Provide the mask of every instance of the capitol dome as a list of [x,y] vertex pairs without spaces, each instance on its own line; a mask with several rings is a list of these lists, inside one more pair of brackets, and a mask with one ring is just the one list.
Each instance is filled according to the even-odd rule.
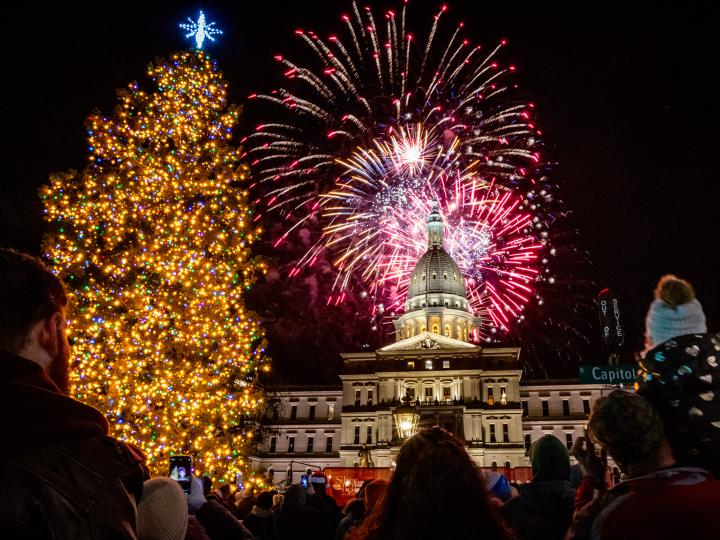
[[444,225],[439,211],[437,202],[433,202],[432,209],[427,221],[428,248],[425,254],[420,258],[411,274],[404,314],[394,320],[397,341],[435,334],[466,342],[475,338],[480,324],[480,319],[472,313],[464,282],[458,265],[444,249],[443,244]]

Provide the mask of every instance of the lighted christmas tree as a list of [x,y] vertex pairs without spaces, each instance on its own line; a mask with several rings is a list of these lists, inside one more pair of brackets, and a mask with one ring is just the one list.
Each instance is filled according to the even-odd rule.
[[150,66],[147,72],[157,89],[146,92],[135,82],[119,92],[119,103],[111,116],[96,114],[87,119],[89,163],[81,173],[54,174],[41,193],[50,230],[43,246],[50,263],[72,291],[70,334],[73,341],[72,396],[99,408],[109,418],[115,436],[139,445],[147,452],[153,472],[166,475],[170,454],[192,454],[196,471],[230,482],[244,468],[243,455],[254,434],[254,416],[264,405],[256,383],[258,373],[270,369],[264,354],[263,332],[257,318],[244,307],[243,294],[265,266],[251,256],[250,247],[259,233],[245,187],[248,171],[231,139],[239,109],[227,104],[227,85],[215,62],[201,51],[183,53]]

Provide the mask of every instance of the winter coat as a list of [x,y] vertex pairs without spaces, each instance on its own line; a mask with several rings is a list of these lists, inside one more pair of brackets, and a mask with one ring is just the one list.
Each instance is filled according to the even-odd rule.
[[318,526],[319,535],[316,540],[334,540],[337,527],[340,521],[341,515],[340,510],[335,500],[325,493],[316,493],[308,497],[307,506],[313,508],[319,512],[321,516],[321,520]]
[[548,480],[528,483],[522,487],[518,496],[511,499],[502,507],[501,512],[507,523],[515,532],[518,540],[559,540],[563,538],[572,521],[574,506],[575,490],[570,487],[570,482],[566,480]]
[[[673,540],[697,538],[720,538],[720,521],[717,514],[720,509],[720,481],[703,469],[687,467],[672,467],[623,481],[605,493],[596,480],[588,479],[591,487],[577,491],[585,493],[585,506],[578,500],[578,510],[575,515],[573,527],[568,536],[571,540],[625,540],[645,538],[656,540]],[[596,494],[599,488],[600,495],[593,500],[593,490]]]
[[243,523],[253,535],[256,540],[272,540],[273,536],[273,514],[272,510],[267,510],[254,506],[251,512],[243,521]]
[[0,349],[0,424],[3,430],[3,443],[0,447],[0,526],[3,537],[18,539],[29,538],[94,538],[133,539],[137,537],[137,502],[141,495],[145,476],[142,456],[130,447],[108,436],[108,423],[99,411],[62,394],[38,364]]
[[720,479],[720,334],[692,334],[676,337],[662,343],[647,353],[641,363],[640,379],[638,392],[651,401],[663,419],[666,433],[676,458],[682,463],[706,468]]
[[320,526],[322,517],[317,510],[307,507],[305,503],[307,496],[303,487],[298,485],[293,485],[286,491],[283,506],[274,512],[273,520],[274,538],[278,540],[290,539],[295,540],[321,540],[321,530]]
[[252,540],[252,535],[244,525],[232,515],[232,513],[223,505],[216,500],[209,499],[196,513],[197,519],[203,527],[211,540]]

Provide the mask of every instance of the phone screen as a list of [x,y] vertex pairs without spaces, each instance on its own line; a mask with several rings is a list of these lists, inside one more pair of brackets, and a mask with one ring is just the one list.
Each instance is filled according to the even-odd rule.
[[192,460],[191,456],[176,455],[170,457],[170,478],[177,481],[181,486],[186,494],[190,494],[191,486]]
[[307,474],[303,474],[302,476],[301,474],[301,480],[300,482],[303,487],[307,489],[309,485],[308,475]]

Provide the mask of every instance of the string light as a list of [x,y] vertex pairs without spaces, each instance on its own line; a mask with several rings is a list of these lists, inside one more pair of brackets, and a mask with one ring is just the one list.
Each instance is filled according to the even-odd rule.
[[70,331],[73,340],[72,393],[76,398],[98,407],[110,419],[114,436],[139,445],[147,454],[154,474],[167,474],[168,457],[175,453],[195,456],[195,474],[208,474],[220,481],[232,482],[246,466],[243,456],[256,433],[254,419],[265,402],[255,383],[260,372],[269,370],[262,329],[256,316],[244,307],[243,295],[258,274],[266,271],[265,265],[251,256],[250,247],[260,234],[245,188],[249,171],[239,158],[240,149],[230,143],[239,110],[227,104],[227,84],[216,64],[200,51],[183,53],[149,67],[148,74],[158,89],[149,93],[133,83],[119,93],[119,103],[112,115],[93,115],[86,121],[90,160],[84,171],[53,174],[41,193],[50,230],[43,246],[52,266],[72,291]]

